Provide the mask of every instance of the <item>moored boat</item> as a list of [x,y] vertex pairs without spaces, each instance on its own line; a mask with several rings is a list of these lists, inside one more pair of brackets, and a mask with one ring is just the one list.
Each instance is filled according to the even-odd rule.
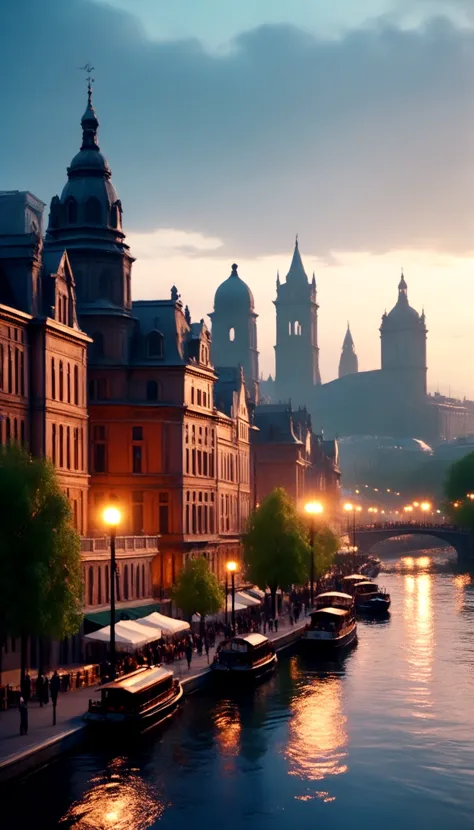
[[277,657],[274,646],[268,638],[258,633],[246,634],[248,635],[237,636],[222,644],[218,649],[211,667],[215,678],[231,681],[256,681],[265,677],[275,669],[277,662]]
[[390,607],[391,601],[391,597],[386,591],[382,590],[374,583],[369,580],[355,584],[353,590],[356,610],[363,613],[378,614],[378,615],[387,613]]
[[90,700],[88,712],[84,716],[85,721],[92,727],[109,727],[118,731],[144,732],[160,723],[176,712],[183,695],[182,683],[175,679],[172,672],[162,667],[144,667],[105,684],[99,690],[101,697],[98,701]]
[[316,610],[326,607],[332,607],[346,609],[353,609],[354,605],[354,597],[348,593],[337,591],[327,591],[316,596],[314,604],[315,610]]
[[308,651],[323,652],[338,650],[349,646],[357,640],[357,625],[352,606],[344,608],[333,606],[328,606],[316,609],[310,614],[311,622],[306,626],[303,636],[303,644]]

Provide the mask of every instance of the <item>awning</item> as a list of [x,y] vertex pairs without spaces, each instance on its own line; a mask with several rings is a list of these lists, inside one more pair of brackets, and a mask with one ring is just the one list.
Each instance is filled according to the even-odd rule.
[[190,624],[184,621],[172,618],[155,611],[142,620],[144,624],[148,623],[159,627],[164,635],[174,635],[186,631],[190,629]]
[[[134,621],[122,621],[115,624],[115,636],[116,648],[124,650],[134,650],[142,647],[161,638],[161,631],[144,626]],[[87,642],[95,642],[110,643],[110,625],[84,636]]]
[[263,591],[259,588],[255,586],[252,587],[247,589],[246,589],[245,593],[249,594],[263,601],[265,598],[265,592]]
[[261,601],[252,596],[248,592],[240,591],[236,593],[236,598],[238,601],[246,606],[256,607],[261,605]]
[[[139,606],[120,608],[116,608],[115,615],[115,619],[116,623],[122,620],[136,620],[149,615],[154,612],[160,611],[160,603],[153,603]],[[85,627],[87,632],[93,631],[100,627],[106,626],[110,624],[110,610],[105,610],[95,613],[93,612],[85,614],[84,619]]]

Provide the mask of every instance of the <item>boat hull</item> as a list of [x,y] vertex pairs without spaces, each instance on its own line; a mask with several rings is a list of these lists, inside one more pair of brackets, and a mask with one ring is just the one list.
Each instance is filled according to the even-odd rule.
[[85,723],[94,730],[104,729],[122,733],[142,734],[164,722],[177,712],[183,697],[183,689],[180,682],[176,691],[171,697],[143,713],[132,714],[126,713],[116,713],[112,712],[102,713],[98,711],[87,712],[84,716]]
[[229,667],[219,663],[213,663],[211,667],[213,678],[216,682],[233,683],[255,683],[266,678],[275,670],[278,660],[277,655],[273,654],[268,660],[254,666],[239,666]]
[[354,645],[357,640],[357,626],[355,623],[351,628],[339,636],[330,638],[317,636],[318,632],[310,630],[305,631],[302,642],[304,649],[309,653],[324,653],[337,652]]
[[389,598],[383,599],[379,598],[377,599],[356,601],[356,611],[361,614],[377,616],[385,615],[389,612],[391,601]]

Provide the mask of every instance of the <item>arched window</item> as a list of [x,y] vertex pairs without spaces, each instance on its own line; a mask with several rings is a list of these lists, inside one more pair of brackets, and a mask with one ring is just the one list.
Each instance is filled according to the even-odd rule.
[[147,342],[148,356],[151,358],[163,358],[163,346],[164,338],[160,331],[154,331],[150,332],[147,338]]
[[229,339],[232,343],[235,339],[235,327],[234,329],[233,327],[229,329]]
[[74,367],[74,403],[76,406],[79,405],[79,372],[78,367],[76,364]]
[[94,571],[93,566],[89,567],[88,591],[88,604],[93,606],[94,592]]
[[59,400],[63,402],[64,390],[64,378],[63,363],[61,360],[59,363]]
[[104,356],[104,338],[102,332],[96,332],[92,334],[93,343],[91,348],[92,350],[92,354],[94,359],[101,358]]
[[77,224],[77,204],[74,198],[70,197],[66,203],[66,219],[68,224]]
[[302,334],[302,327],[299,321],[295,321],[294,324],[294,335],[299,336]]
[[159,389],[157,381],[153,380],[148,380],[146,390],[146,397],[147,401],[158,401],[159,397]]
[[85,207],[85,219],[86,223],[95,224],[102,224],[102,208],[99,200],[95,197],[89,197],[86,202]]

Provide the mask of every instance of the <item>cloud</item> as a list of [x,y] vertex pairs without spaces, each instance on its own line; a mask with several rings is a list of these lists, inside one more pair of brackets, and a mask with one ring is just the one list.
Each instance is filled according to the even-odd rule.
[[88,59],[96,63],[95,101],[101,125],[100,143],[112,166],[114,181],[123,203],[125,228],[136,233],[151,232],[158,227],[178,228],[223,242],[218,253],[232,258],[270,255],[282,249],[282,239],[290,249],[296,230],[307,248],[324,259],[341,250],[381,252],[399,248],[432,249],[439,252],[464,253],[473,249],[474,32],[437,18],[417,30],[401,30],[383,20],[333,40],[322,40],[289,25],[265,25],[237,36],[227,54],[210,55],[194,40],[155,42],[147,37],[141,25],[131,14],[86,0],[19,0],[2,11],[3,50],[0,55],[1,75],[7,79],[0,91],[3,120],[0,147],[4,166],[2,188],[28,188],[46,201],[63,187],[66,167],[80,143],[79,123],[85,96],[78,68]]

